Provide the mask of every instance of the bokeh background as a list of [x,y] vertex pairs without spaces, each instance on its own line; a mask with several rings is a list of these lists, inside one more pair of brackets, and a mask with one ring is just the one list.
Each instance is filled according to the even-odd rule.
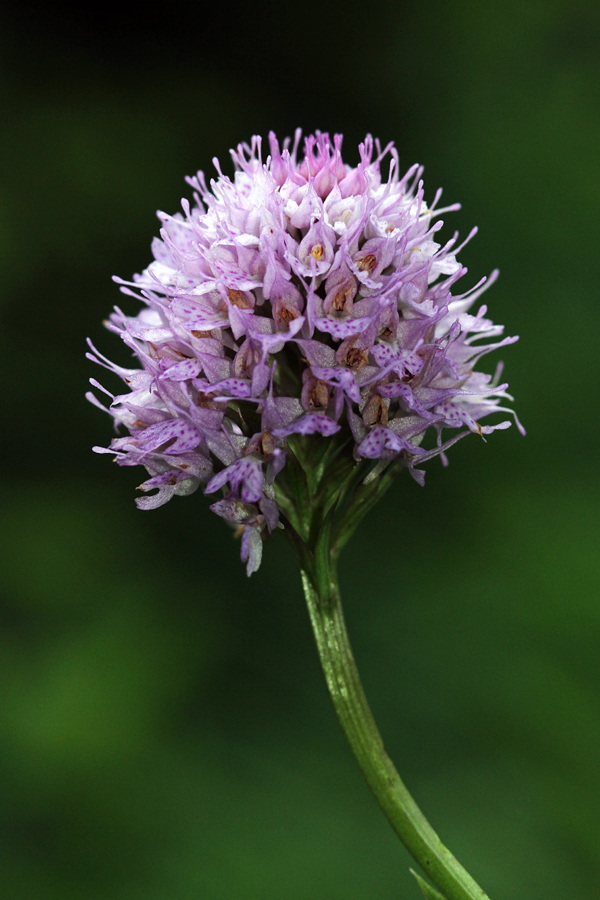
[[283,537],[269,543],[260,573],[247,581],[232,535],[198,494],[148,514],[137,511],[132,498],[141,473],[118,468],[89,448],[110,441],[111,422],[83,400],[88,377],[99,375],[84,357],[86,335],[111,357],[125,362],[124,348],[100,324],[116,301],[135,309],[110,280],[147,266],[156,210],[176,211],[192,174],[255,133],[342,130],[350,163],[366,131],[397,143],[403,167],[423,162],[428,200],[442,184],[447,202],[463,202],[443,232],[481,230],[462,255],[472,283],[498,265],[502,277],[487,296],[491,315],[522,339],[502,353],[527,438],[511,431],[464,441],[451,451],[450,468],[430,462],[425,490],[403,477],[349,545],[342,570],[348,620],[364,682],[392,758],[437,830],[494,900],[597,900],[600,880],[600,526],[598,514],[600,95],[600,6],[576,0],[411,2],[209,5],[181,1],[176,4],[113,7],[11,4],[0,13],[1,106],[0,205],[1,330],[0,713],[1,891],[8,900],[307,900],[417,900],[409,861],[361,780],[334,720],[312,643],[295,565]]

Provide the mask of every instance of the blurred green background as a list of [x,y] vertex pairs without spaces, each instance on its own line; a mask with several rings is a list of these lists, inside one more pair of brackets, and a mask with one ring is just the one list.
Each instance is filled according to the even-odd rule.
[[219,157],[227,168],[227,148],[273,127],[280,137],[297,127],[345,132],[346,157],[357,162],[356,144],[369,131],[398,146],[402,166],[423,162],[428,200],[442,184],[446,202],[463,202],[442,233],[482,229],[463,254],[469,285],[498,265],[502,278],[486,297],[493,318],[522,340],[502,353],[527,438],[512,429],[483,441],[470,437],[452,450],[450,468],[430,462],[425,490],[403,477],[346,550],[342,574],[350,632],[367,691],[393,759],[434,827],[494,900],[598,900],[600,878],[600,664],[598,258],[600,182],[600,5],[570,0],[396,3],[284,5],[272,0],[247,6],[178,4],[87,8],[7,6],[0,15],[2,124],[0,181],[2,408],[0,707],[1,892],[14,900],[417,900],[407,857],[363,784],[333,718],[310,635],[294,561],[282,536],[270,542],[260,574],[247,581],[232,535],[198,494],[144,514],[132,502],[141,473],[116,467],[89,448],[110,441],[110,421],[83,400],[89,376],[101,377],[84,355],[87,334],[111,358],[126,361],[124,349],[100,324],[115,302],[136,310],[109,279],[145,268],[159,208],[173,213],[190,193],[182,178]]

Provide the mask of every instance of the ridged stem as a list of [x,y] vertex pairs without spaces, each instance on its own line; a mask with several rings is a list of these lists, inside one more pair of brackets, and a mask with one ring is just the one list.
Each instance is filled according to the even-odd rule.
[[382,739],[366,699],[352,652],[345,624],[334,562],[331,558],[325,574],[321,561],[319,577],[315,577],[315,566],[305,565],[302,569],[302,583],[322,667],[337,716],[356,760],[377,801],[397,834],[425,873],[448,900],[490,900],[485,893],[443,844],[420,810],[403,783],[385,750]]

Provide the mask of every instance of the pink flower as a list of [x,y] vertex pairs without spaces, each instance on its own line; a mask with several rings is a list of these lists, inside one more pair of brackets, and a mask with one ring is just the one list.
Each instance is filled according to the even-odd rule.
[[[342,137],[319,133],[306,137],[301,155],[299,131],[292,146],[269,135],[270,153],[263,162],[260,137],[231,151],[235,168],[233,180],[220,172],[209,188],[202,173],[187,180],[195,192],[193,205],[183,201],[183,214],[158,214],[163,227],[152,245],[154,261],[130,283],[119,280],[122,291],[143,301],[140,313],[130,317],[116,308],[107,325],[129,346],[142,368],[126,369],[113,365],[91,345],[90,358],[121,376],[128,390],[110,400],[109,413],[129,433],[96,452],[114,452],[119,465],[144,465],[150,476],[140,489],[157,492],[136,501],[143,508],[152,508],[204,485],[207,493],[223,487],[226,497],[210,508],[243,531],[242,554],[250,572],[259,567],[263,538],[279,524],[278,475],[284,471],[290,436],[319,435],[315,440],[345,440],[357,464],[372,466],[371,460],[398,459],[422,483],[423,474],[417,467],[445,449],[469,431],[483,435],[510,425],[506,419],[483,427],[479,421],[504,409],[507,385],[474,368],[487,352],[515,342],[487,318],[485,305],[473,315],[468,311],[497,276],[496,272],[459,296],[450,291],[466,271],[457,260],[456,235],[443,245],[436,241],[442,211],[425,204],[421,168],[415,165],[399,178],[397,153],[391,144],[383,150],[369,135],[359,147],[360,162],[354,169],[341,159]],[[427,433],[434,433],[434,445],[426,449]],[[387,180],[380,168],[389,155]]]

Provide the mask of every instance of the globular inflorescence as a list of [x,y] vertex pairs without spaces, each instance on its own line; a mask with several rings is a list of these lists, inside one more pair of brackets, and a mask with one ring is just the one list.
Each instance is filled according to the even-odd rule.
[[[263,538],[281,524],[276,485],[293,441],[304,435],[318,435],[325,442],[342,435],[354,460],[396,460],[422,484],[422,465],[467,433],[487,434],[511,423],[480,424],[482,419],[503,409],[507,385],[475,368],[484,354],[516,340],[486,318],[486,307],[468,311],[497,274],[481,280],[462,295],[450,292],[467,270],[457,261],[456,235],[442,246],[435,238],[443,223],[438,216],[459,207],[437,208],[441,190],[429,207],[424,200],[421,166],[413,166],[400,178],[396,151],[366,137],[356,168],[342,162],[341,137],[318,133],[305,139],[301,153],[299,131],[292,146],[269,135],[269,154],[263,162],[260,137],[232,152],[235,174],[227,178],[215,160],[218,176],[208,187],[202,172],[187,180],[194,190],[194,204],[182,200],[183,214],[159,214],[163,229],[152,245],[154,261],[130,283],[117,279],[123,292],[143,300],[144,308],[132,317],[116,308],[107,324],[132,350],[142,368],[124,368],[111,363],[91,345],[90,358],[118,374],[128,389],[111,399],[109,411],[122,435],[95,451],[114,454],[119,465],[144,465],[150,476],[139,488],[148,495],[136,500],[139,508],[152,509],[203,484],[205,493],[224,492],[210,509],[240,528],[242,557],[251,573],[260,563]],[[383,160],[389,156],[388,178],[382,178]]]

